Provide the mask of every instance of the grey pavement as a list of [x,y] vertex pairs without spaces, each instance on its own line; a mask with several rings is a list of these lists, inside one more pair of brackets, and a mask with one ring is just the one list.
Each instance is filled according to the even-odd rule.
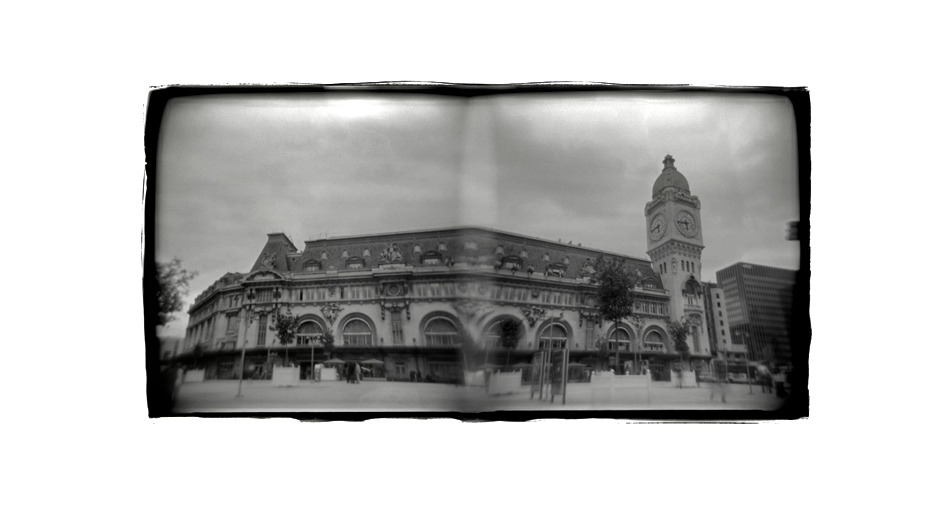
[[245,381],[241,387],[242,397],[237,397],[238,381],[212,381],[183,384],[175,408],[175,413],[252,412],[443,412],[447,411],[471,413],[497,411],[590,410],[772,410],[780,408],[784,400],[774,394],[762,393],[760,386],[753,386],[751,395],[747,385],[731,384],[726,386],[726,403],[722,403],[718,394],[710,401],[710,389],[706,386],[679,389],[667,382],[653,382],[650,389],[626,389],[613,392],[592,389],[589,383],[568,384],[566,405],[562,405],[562,398],[558,394],[553,405],[548,397],[543,403],[536,394],[532,399],[529,386],[522,386],[518,392],[508,395],[488,396],[483,388],[441,384],[373,381],[351,384],[342,381],[304,382],[295,387],[274,387],[267,381]]

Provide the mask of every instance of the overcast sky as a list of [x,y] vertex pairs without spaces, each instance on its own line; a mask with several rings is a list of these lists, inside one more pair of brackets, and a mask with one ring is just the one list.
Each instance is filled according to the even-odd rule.
[[[740,261],[798,269],[798,244],[784,239],[787,222],[799,220],[796,125],[791,105],[783,98],[758,94],[610,92],[602,93],[503,95],[472,98],[377,94],[221,95],[176,99],[168,104],[161,128],[157,166],[156,259],[163,262],[178,256],[187,269],[198,271],[185,305],[225,272],[248,272],[271,231],[284,231],[301,250],[308,239],[472,224],[646,258],[647,237],[643,211],[668,153],[701,201],[704,243],[702,280],[715,281],[715,271]],[[184,313],[159,334],[183,336],[188,316]]]

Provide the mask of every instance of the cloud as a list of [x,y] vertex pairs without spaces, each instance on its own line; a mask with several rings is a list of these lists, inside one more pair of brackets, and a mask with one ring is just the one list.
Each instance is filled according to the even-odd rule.
[[296,244],[327,233],[338,236],[468,224],[481,225],[643,257],[647,246],[643,212],[666,154],[672,154],[694,193],[701,198],[704,239],[704,279],[714,279],[714,271],[744,259],[787,268],[798,260],[794,244],[784,240],[785,223],[798,219],[795,119],[787,102],[773,96],[610,92],[572,95],[500,95],[471,99],[430,96],[358,94],[207,96],[170,101],[162,125],[157,167],[156,256],[161,261],[181,256],[186,267],[202,272],[194,282],[193,296],[225,272],[247,270],[271,231],[291,233]]

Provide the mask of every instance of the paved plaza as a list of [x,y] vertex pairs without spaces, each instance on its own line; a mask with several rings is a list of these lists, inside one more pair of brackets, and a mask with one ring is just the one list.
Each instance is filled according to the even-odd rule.
[[351,385],[343,381],[303,382],[297,387],[275,387],[268,381],[245,381],[241,387],[242,397],[237,397],[238,381],[211,381],[187,383],[181,387],[174,413],[252,412],[454,412],[475,413],[495,411],[592,410],[777,410],[785,401],[774,394],[762,393],[760,386],[753,386],[751,395],[747,385],[731,384],[726,386],[726,403],[722,403],[718,395],[711,401],[709,386],[678,389],[670,382],[654,382],[649,389],[619,390],[613,394],[603,390],[594,391],[589,383],[568,384],[566,406],[561,403],[561,396],[557,395],[554,403],[539,401],[537,395],[532,399],[529,386],[522,386],[518,392],[508,395],[488,396],[483,388],[430,383],[418,383],[369,381]]

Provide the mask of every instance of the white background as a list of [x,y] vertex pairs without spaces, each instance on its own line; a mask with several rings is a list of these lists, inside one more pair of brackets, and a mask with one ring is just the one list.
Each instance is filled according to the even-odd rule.
[[[946,97],[938,89],[946,43],[935,11],[909,1],[896,8],[838,8],[814,1],[776,6],[745,2],[663,4],[664,8],[616,3],[376,3],[344,4],[163,2],[149,5],[88,3],[9,8],[5,20],[6,65],[2,208],[5,222],[7,289],[4,468],[10,513],[180,514],[344,511],[466,515],[516,511],[564,514],[641,511],[730,515],[759,510],[772,514],[912,511],[924,505],[940,477],[920,475],[943,452],[930,411],[945,406],[941,390],[916,380],[919,368],[943,370],[946,340],[938,310],[944,259],[939,247],[912,247],[943,231],[942,215],[918,207],[939,205],[944,191]],[[813,102],[811,417],[800,421],[751,425],[634,425],[616,421],[518,423],[401,422],[316,424],[147,419],[142,341],[141,274],[143,211],[143,127],[149,88],[175,84],[259,84],[356,82],[378,80],[428,80],[488,83],[569,80],[648,84],[808,86]],[[311,468],[316,456],[338,466],[329,472]]]

